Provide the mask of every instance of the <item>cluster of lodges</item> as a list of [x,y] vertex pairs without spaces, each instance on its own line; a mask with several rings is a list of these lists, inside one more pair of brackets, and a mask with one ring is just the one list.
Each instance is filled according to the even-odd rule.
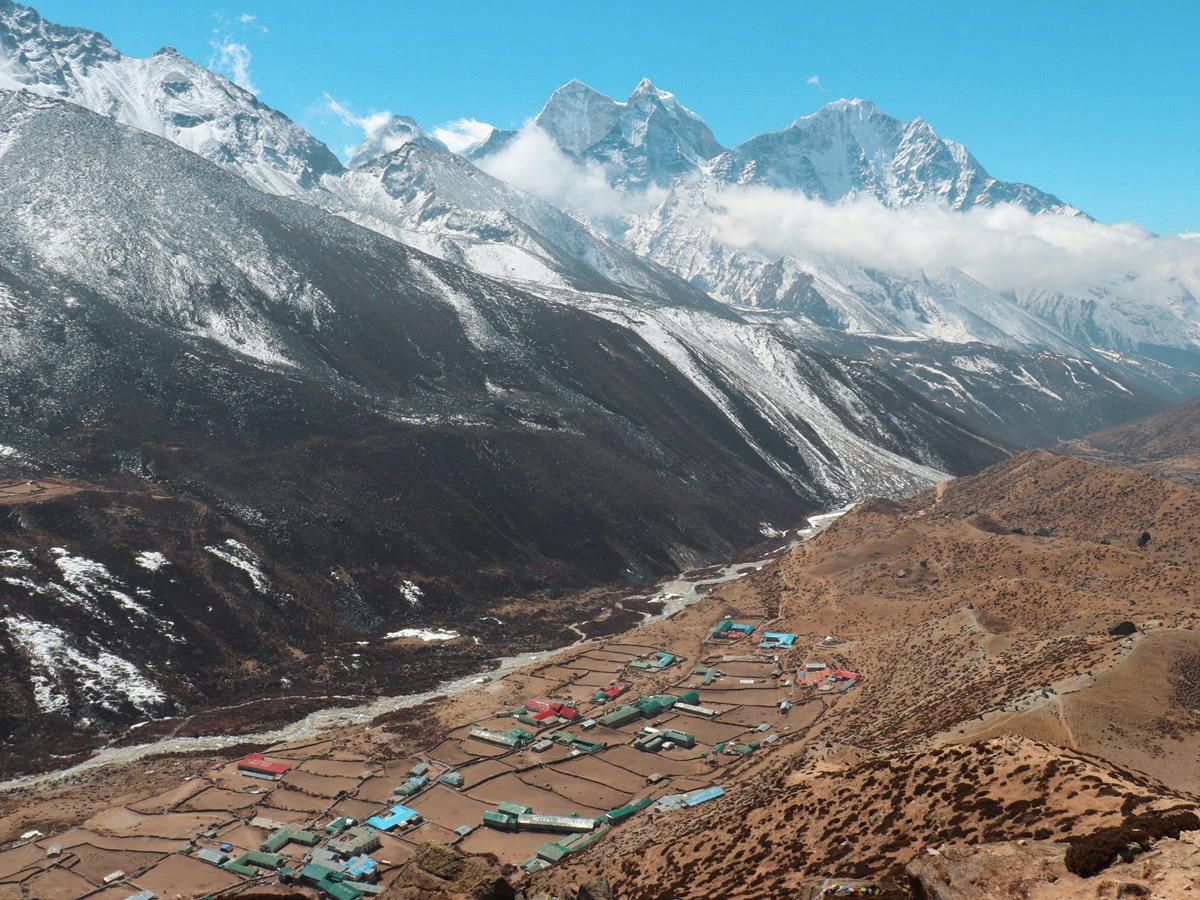
[[595,753],[605,748],[608,744],[588,740],[563,729],[558,730],[539,740],[535,740],[535,735],[521,728],[517,728],[504,732],[498,732],[478,726],[470,729],[468,733],[469,738],[515,750],[522,750],[527,747],[532,752],[540,753],[551,748],[556,742],[570,746],[572,750],[572,756],[584,753]]
[[646,797],[594,817],[586,817],[573,814],[566,816],[534,813],[532,807],[507,801],[500,803],[495,811],[485,811],[482,817],[483,825],[500,831],[536,831],[562,833],[567,837],[539,846],[534,856],[521,866],[525,871],[532,873],[558,862],[570,854],[585,849],[600,840],[612,826],[649,807],[653,801]]
[[717,711],[698,706],[699,692],[692,690],[677,696],[665,694],[648,695],[618,706],[596,720],[600,725],[615,729],[641,719],[653,719],[672,710],[710,717],[715,716]]
[[[271,802],[254,804],[261,813],[218,836],[216,825],[186,844],[183,853],[239,877],[260,880],[270,877],[339,900],[357,900],[381,892],[394,867],[387,859],[437,833],[470,853],[499,854],[533,873],[599,841],[611,828],[653,805],[657,811],[687,810],[725,794],[713,781],[723,759],[745,757],[784,738],[752,711],[778,709],[781,724],[791,705],[817,700],[817,692],[845,691],[861,679],[856,673],[820,661],[786,666],[774,652],[795,649],[796,634],[765,631],[752,653],[718,653],[687,669],[682,656],[637,644],[595,648],[582,654],[570,682],[559,673],[545,678],[556,697],[528,699],[518,706],[495,711],[494,721],[464,725],[444,738],[446,752],[401,769],[395,782],[365,786],[378,773],[338,761],[325,767],[339,774],[317,774],[302,762],[285,763],[254,752],[236,763],[239,775],[270,782],[293,781],[302,793],[326,779],[341,778],[336,795],[331,781],[311,794],[321,817],[302,820],[304,827],[273,819]],[[519,783],[554,792],[551,812],[579,811],[556,816],[510,801],[491,806],[498,798],[518,796]],[[757,626],[726,617],[713,629],[719,643],[731,643],[756,631]],[[638,674],[681,668],[672,688],[656,678],[655,693],[631,694]],[[591,794],[576,787],[557,789],[575,776],[603,791],[602,802],[588,806]],[[247,793],[271,795],[273,784],[243,785]],[[539,831],[554,837],[525,859],[542,838]],[[525,772],[546,768],[535,785]],[[617,785],[604,782],[615,765]],[[446,788],[465,794],[460,802],[446,793]],[[529,832],[513,839],[495,832]],[[345,782],[357,781],[360,788],[347,791]],[[807,720],[790,723],[801,729]]]
[[664,651],[654,651],[653,653],[641,655],[630,660],[629,664],[630,668],[641,670],[658,671],[665,670],[676,664],[681,659],[677,655]]
[[734,644],[756,631],[756,626],[748,623],[739,623],[729,618],[723,618],[713,629],[705,641],[706,644]]
[[725,795],[724,789],[718,786],[712,786],[683,794],[666,794],[655,803],[655,810],[661,812],[669,812],[694,807]]
[[[733,644],[754,633],[757,626],[747,622],[738,622],[726,616],[716,624],[704,643],[711,644],[726,645]],[[759,647],[766,650],[793,649],[798,638],[796,633],[774,632],[763,632]]]
[[[261,878],[274,872],[284,884],[313,888],[333,900],[355,900],[384,891],[377,883],[379,864],[371,854],[381,849],[380,835],[415,827],[423,822],[422,814],[408,806],[396,804],[368,818],[362,824],[347,815],[334,819],[319,832],[280,824],[261,844],[258,850],[233,857],[230,844],[197,850],[191,841],[183,851],[234,874],[249,878]],[[241,775],[278,781],[292,769],[288,764],[270,760],[255,752],[236,763]],[[407,780],[392,792],[407,798],[418,793],[431,783],[428,763],[420,762],[409,771]],[[460,789],[465,781],[459,773],[447,770],[438,781]],[[285,853],[290,844],[306,848],[298,862]],[[473,828],[465,825],[462,830],[469,833]],[[253,824],[267,825],[256,820]]]
[[615,680],[610,683],[595,693],[592,699],[594,703],[606,703],[619,697],[631,689],[632,685],[631,682]]
[[[378,862],[370,855],[381,847],[378,831],[370,827],[360,826],[352,819],[342,817],[325,826],[323,833],[289,826],[280,826],[262,843],[259,850],[232,857],[229,844],[199,850],[194,853],[195,858],[246,878],[260,878],[272,873],[277,874],[282,883],[313,888],[334,900],[361,900],[365,895],[381,893],[383,889],[375,883],[378,879]],[[283,853],[291,843],[309,848],[297,862]],[[316,846],[325,838],[325,847]],[[188,845],[183,852],[191,852]]]
[[[256,851],[232,857],[230,845],[196,851],[195,857],[249,879],[275,874],[286,884],[312,888],[335,900],[356,900],[381,891],[374,852],[380,849],[381,834],[397,834],[423,824],[423,815],[407,803],[438,782],[460,790],[466,785],[463,775],[455,771],[431,772],[429,763],[419,761],[392,792],[398,801],[360,823],[344,815],[325,826],[322,833],[280,824]],[[559,744],[570,747],[570,756],[598,753],[609,745],[567,729],[571,725],[584,732],[599,726],[614,730],[645,721],[629,741],[632,747],[647,754],[697,747],[696,734],[663,724],[663,718],[676,713],[712,720],[719,711],[700,705],[700,691],[689,689],[672,694],[655,693],[618,703],[594,718],[583,719],[574,703],[552,699],[528,699],[520,707],[496,711],[496,716],[519,722],[507,731],[475,725],[467,733],[468,738],[515,752],[541,753]],[[685,793],[643,798],[593,816],[537,814],[530,806],[506,801],[482,813],[481,825],[504,832],[548,832],[562,836],[541,846],[522,866],[526,872],[536,872],[597,842],[613,826],[651,806],[662,812],[688,809],[725,795],[723,788],[713,785]],[[784,686],[808,687],[820,691],[844,691],[861,680],[859,674],[821,662],[806,662],[786,674],[777,659],[772,677]],[[778,738],[765,722],[753,730],[764,732],[757,740],[720,741],[701,756],[714,760],[719,755],[747,756]],[[279,782],[292,766],[252,753],[237,763],[239,774]],[[664,669],[678,664],[681,658],[661,650],[636,656],[628,665],[638,669]],[[606,704],[624,696],[633,685],[616,679],[594,694],[594,702]],[[690,688],[707,687],[724,674],[716,666],[696,666]],[[795,634],[765,632],[759,646],[767,650],[794,647]],[[723,619],[712,634],[731,635],[730,642],[753,632],[754,626]],[[299,861],[285,854],[289,844],[305,848]],[[464,824],[456,831],[463,838],[475,829]],[[779,700],[780,713],[785,715],[792,701]],[[646,784],[658,784],[664,776],[652,773]]]
[[861,675],[849,670],[830,667],[826,662],[806,662],[796,669],[796,683],[800,686],[813,688],[824,693],[836,692],[841,693],[847,691],[861,680]]
[[[250,878],[274,870],[285,883],[312,887],[337,900],[356,900],[375,890],[376,863],[370,854],[379,848],[379,834],[404,831],[424,822],[420,812],[399,802],[359,823],[344,817],[328,824],[326,845],[318,846],[320,835],[299,828],[279,828],[258,851],[233,859],[214,851],[200,851],[198,857]],[[571,747],[570,756],[598,753],[609,745],[575,732],[597,728],[619,729],[637,722],[646,722],[629,740],[632,747],[647,754],[697,746],[695,734],[662,724],[662,717],[675,713],[715,720],[719,711],[700,705],[700,691],[691,689],[671,694],[655,693],[618,703],[594,718],[582,718],[575,703],[553,699],[528,699],[518,708],[497,711],[495,716],[519,722],[506,731],[477,725],[467,731],[468,738],[515,752],[541,753],[559,744]],[[522,868],[533,873],[595,843],[614,825],[652,805],[664,812],[691,808],[724,795],[723,788],[711,786],[683,794],[668,794],[655,800],[647,797],[595,816],[537,814],[532,807],[508,801],[482,813],[481,825],[504,832],[550,832],[563,836],[541,846]],[[821,662],[806,662],[796,668],[794,677],[777,666],[772,676],[784,686],[808,687],[821,691],[844,691],[861,680],[859,674]],[[415,765],[392,793],[407,803],[437,782],[462,790],[465,780],[459,772],[430,773],[428,762]],[[254,753],[237,763],[241,774],[272,780],[281,780],[291,767]],[[755,740],[717,742],[703,757],[750,755],[779,736],[765,733]],[[637,669],[664,669],[678,664],[681,658],[662,650],[637,655],[628,665]],[[732,642],[754,632],[754,626],[723,618],[712,634]],[[616,679],[595,693],[593,700],[603,705],[625,696],[633,685]],[[796,634],[765,631],[759,646],[766,650],[793,648]],[[716,666],[696,666],[690,688],[707,687],[724,674]],[[301,864],[290,864],[279,854],[289,843],[309,847]],[[779,700],[780,712],[785,715],[792,701]],[[464,837],[474,829],[463,825],[457,832]],[[654,774],[646,781],[655,785],[663,776]],[[766,733],[770,728],[765,722],[755,730]]]

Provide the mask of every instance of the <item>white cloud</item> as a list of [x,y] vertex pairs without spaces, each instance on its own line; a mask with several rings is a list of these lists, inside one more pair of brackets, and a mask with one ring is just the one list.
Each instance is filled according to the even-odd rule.
[[819,89],[823,89],[820,80],[819,76],[813,75],[806,80],[806,84],[815,87]]
[[254,85],[251,71],[252,55],[248,45],[240,36],[250,33],[267,34],[269,29],[258,23],[257,17],[249,12],[233,17],[217,11],[213,16],[218,26],[212,30],[214,36],[210,43],[212,53],[208,61],[209,68],[227,77],[240,87],[254,94],[258,95],[258,88]]
[[[363,143],[377,148],[375,155],[391,152],[408,142],[409,137],[388,135],[388,127],[394,118],[392,113],[387,110],[371,113],[365,116],[358,116],[351,110],[328,94],[325,94],[325,108],[338,117],[343,124],[362,129],[364,136]],[[343,147],[343,155],[347,158],[354,156],[362,144]]]
[[460,119],[443,124],[433,129],[432,135],[443,143],[452,152],[459,153],[486,140],[494,130],[494,126],[474,119]]
[[251,27],[255,30],[263,34],[269,33],[267,27],[259,24],[256,15],[248,13],[243,13],[237,17],[236,21],[243,26]]
[[[695,201],[682,204],[691,208],[695,228],[732,247],[753,250],[770,257],[820,252],[900,275],[942,268],[958,268],[995,291],[1052,290],[1087,297],[1100,285],[1119,285],[1122,296],[1147,300],[1177,294],[1181,286],[1200,298],[1200,235],[1156,236],[1132,223],[1105,224],[1088,219],[1054,214],[1035,215],[1018,206],[1005,204],[959,212],[935,202],[893,210],[868,196],[829,205],[799,193],[762,186],[719,185],[699,188]],[[651,216],[668,195],[663,189],[634,194],[613,187],[607,169],[597,161],[570,158],[537,126],[529,122],[504,149],[478,162],[486,172],[608,230],[622,226],[630,216]]]
[[580,161],[567,156],[549,135],[529,121],[511,142],[500,151],[481,160],[477,164],[486,172],[561,208],[594,220],[614,219],[632,215],[649,213],[666,198],[666,191],[654,188],[643,192],[631,193],[613,188],[610,184],[606,168],[598,162],[591,160]]
[[1121,283],[1123,294],[1149,296],[1171,281],[1200,294],[1200,242],[1187,235],[1158,237],[1132,223],[1103,224],[1089,219],[1052,214],[1035,215],[1018,206],[1006,204],[957,212],[937,203],[890,210],[870,196],[829,206],[798,193],[758,186],[726,186],[710,194],[704,206],[707,221],[700,224],[726,244],[777,256],[809,250],[838,255],[868,266],[902,274],[943,267],[957,268],[997,291],[1043,288],[1078,294],[1101,284]]
[[209,60],[209,67],[227,77],[240,87],[254,94],[258,94],[258,89],[253,84],[251,70],[252,55],[246,44],[239,42],[225,35],[212,42],[213,55]]

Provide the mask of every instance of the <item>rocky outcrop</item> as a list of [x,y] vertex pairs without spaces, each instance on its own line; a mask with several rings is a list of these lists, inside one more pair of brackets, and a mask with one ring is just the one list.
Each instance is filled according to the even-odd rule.
[[444,844],[428,843],[418,849],[382,896],[382,900],[515,900],[517,895],[512,886],[492,868],[479,859],[467,857]]
[[918,900],[993,900],[997,898],[1025,898],[1029,900],[1114,900],[1129,897],[1177,898],[1200,888],[1200,832],[1184,832],[1178,840],[1168,838],[1158,842],[1151,853],[1130,863],[1121,863],[1092,878],[1081,878],[1068,872],[1064,861],[1067,843],[1029,841],[941,847],[913,861],[906,867],[912,896]]

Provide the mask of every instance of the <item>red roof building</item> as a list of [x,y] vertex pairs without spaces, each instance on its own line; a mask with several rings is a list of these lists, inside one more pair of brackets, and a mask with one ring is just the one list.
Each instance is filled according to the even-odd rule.
[[240,773],[252,777],[263,778],[271,780],[280,780],[292,767],[287,764],[270,760],[258,753],[253,753],[238,762],[237,766]]

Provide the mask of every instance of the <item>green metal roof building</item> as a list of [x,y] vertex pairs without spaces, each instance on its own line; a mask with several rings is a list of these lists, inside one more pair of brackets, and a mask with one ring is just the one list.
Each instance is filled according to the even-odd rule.
[[551,863],[559,862],[571,852],[556,842],[550,842],[539,847],[536,852],[536,856]]
[[514,831],[517,827],[517,816],[513,814],[502,813],[489,810],[482,812],[482,825],[504,831]]
[[356,824],[356,820],[350,817],[343,816],[336,819],[324,827],[325,833],[332,836],[338,836],[347,829]]
[[227,864],[223,868],[236,874],[251,878],[260,876],[258,869],[263,868],[273,870],[279,869],[283,858],[277,854],[252,851]]
[[380,848],[381,844],[378,832],[365,826],[357,825],[349,828],[336,838],[329,841],[327,846],[332,850],[343,856],[350,857],[365,853],[370,853]]
[[260,845],[260,850],[265,853],[276,853],[290,843],[296,843],[310,847],[316,845],[319,839],[317,834],[311,831],[285,827],[278,830]]
[[622,704],[612,711],[599,718],[599,722],[606,727],[617,728],[641,718],[643,714],[641,710],[633,706]]

